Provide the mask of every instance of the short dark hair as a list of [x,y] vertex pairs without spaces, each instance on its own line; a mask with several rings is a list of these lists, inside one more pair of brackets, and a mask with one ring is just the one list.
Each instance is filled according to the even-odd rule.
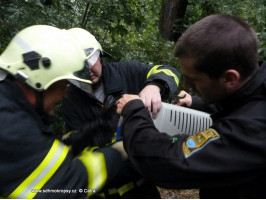
[[180,58],[191,58],[195,59],[195,70],[205,73],[211,78],[218,78],[228,69],[235,69],[240,73],[242,78],[245,78],[251,75],[255,70],[258,64],[258,47],[256,33],[250,25],[237,17],[224,14],[214,14],[216,15],[211,15],[197,22],[187,29],[177,41],[175,55]]

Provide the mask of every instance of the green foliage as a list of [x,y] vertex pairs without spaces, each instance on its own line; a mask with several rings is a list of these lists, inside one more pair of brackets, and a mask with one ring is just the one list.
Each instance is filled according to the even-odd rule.
[[75,12],[75,10],[67,6],[72,2],[68,0],[62,1],[57,0],[53,0],[53,4],[50,6],[46,6],[42,4],[40,0],[0,0],[0,36],[1,40],[0,45],[0,50],[3,51],[12,37],[20,30],[31,25],[40,24],[45,24],[62,28],[70,28],[78,23],[78,13]]
[[[89,0],[0,0],[0,52],[3,51],[13,36],[20,30],[28,26],[36,24],[46,24],[58,27],[64,29],[75,27],[81,27],[86,29],[95,35],[106,51],[113,55],[114,60],[138,60],[145,63],[164,64],[170,64],[178,69],[178,63],[173,54],[175,46],[174,42],[166,41],[159,35],[158,26],[162,0]],[[174,28],[182,32],[193,23],[208,15],[216,13],[225,13],[235,15],[242,18],[252,25],[257,33],[259,40],[259,52],[261,60],[266,60],[266,0],[225,0],[221,1],[215,0],[194,0],[189,2],[186,14],[184,19],[180,19],[184,26]],[[56,115],[61,118],[60,106],[56,111]],[[62,129],[63,123],[61,123],[58,129]]]
[[161,1],[141,0],[130,1],[124,0],[94,0],[90,1],[80,0],[53,0],[51,5],[44,5],[45,0],[0,0],[0,13],[1,20],[0,29],[1,43],[0,50],[3,51],[12,37],[20,30],[28,26],[36,24],[46,24],[67,29],[73,27],[82,27],[88,30],[95,35],[106,51],[110,53],[117,60],[137,60],[148,63],[170,63],[176,65],[172,55],[172,51],[174,47],[174,43],[163,40],[158,32],[158,24]]
[[110,0],[108,1],[99,1],[92,3],[87,23],[85,27],[87,29],[95,35],[96,35],[99,41],[107,52],[114,56],[115,60],[137,60],[148,63],[150,62],[155,63],[169,63],[169,58],[164,56],[170,51],[170,55],[174,44],[163,40],[158,32],[158,26],[160,7],[161,1],[138,0],[134,1],[124,1]]
[[[67,29],[73,27],[84,27],[97,37],[99,41],[107,52],[114,56],[115,60],[137,60],[148,63],[171,64],[177,68],[176,60],[173,57],[174,43],[162,39],[158,31],[158,24],[162,0],[157,1],[145,0],[67,0],[0,0],[0,51],[3,51],[10,40],[19,30],[33,24],[46,24]],[[259,51],[261,59],[266,59],[266,46],[265,42],[266,36],[266,0],[226,0],[222,1],[214,0],[194,0],[189,2],[184,20],[185,28],[202,18],[210,14],[217,13],[226,13],[235,15],[241,17],[252,25],[256,31],[260,42]],[[178,29],[181,27],[174,27]]]
[[247,22],[252,25],[257,34],[259,42],[259,54],[261,60],[266,60],[266,42],[265,44],[266,38],[266,0],[225,0],[221,1],[215,0],[195,0],[193,1],[189,1],[189,5],[187,9],[186,18],[186,27],[208,15],[218,13],[223,13],[237,16],[241,18]]

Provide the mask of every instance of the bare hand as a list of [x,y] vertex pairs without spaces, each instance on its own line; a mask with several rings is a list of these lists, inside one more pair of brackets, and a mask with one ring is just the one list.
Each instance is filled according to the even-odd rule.
[[176,104],[180,106],[192,107],[191,106],[192,102],[192,98],[190,94],[189,94],[183,90],[178,94],[179,97],[183,97],[174,102],[174,104]]
[[116,111],[120,116],[122,113],[122,111],[125,105],[130,101],[135,99],[139,99],[141,98],[137,95],[134,95],[124,94],[120,99],[116,101],[116,105],[117,107]]
[[140,93],[139,95],[141,100],[142,100],[144,104],[152,114],[152,117],[155,118],[156,118],[157,114],[160,110],[161,106],[161,98],[160,89],[158,86],[154,85],[147,85]]

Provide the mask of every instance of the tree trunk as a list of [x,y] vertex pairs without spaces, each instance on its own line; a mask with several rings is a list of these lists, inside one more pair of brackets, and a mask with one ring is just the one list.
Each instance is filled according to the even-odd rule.
[[165,40],[176,41],[178,38],[182,33],[183,27],[183,23],[182,23],[186,10],[188,4],[188,0],[163,0],[162,4],[161,11],[159,26],[159,30]]

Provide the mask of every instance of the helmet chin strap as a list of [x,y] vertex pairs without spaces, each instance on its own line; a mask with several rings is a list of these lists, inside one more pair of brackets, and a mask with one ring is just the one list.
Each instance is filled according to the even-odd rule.
[[38,113],[39,114],[41,115],[39,116],[43,116],[45,115],[44,110],[44,91],[35,91],[36,101],[35,109]]

